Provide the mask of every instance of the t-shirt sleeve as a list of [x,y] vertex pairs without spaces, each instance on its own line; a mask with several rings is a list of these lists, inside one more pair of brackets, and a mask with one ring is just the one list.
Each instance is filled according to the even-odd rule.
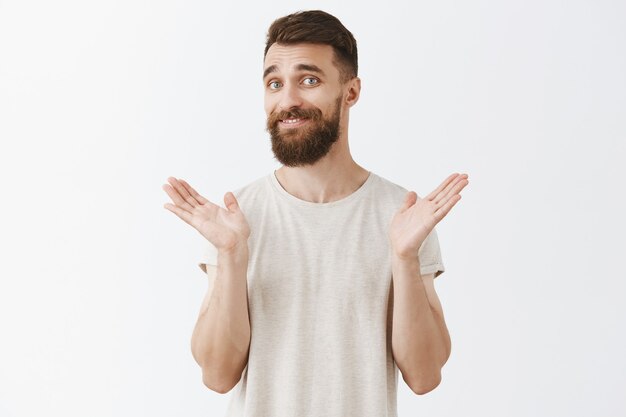
[[420,273],[423,275],[433,273],[435,278],[442,274],[445,270],[442,260],[441,252],[436,229],[434,228],[419,248],[418,255],[420,263]]
[[206,273],[206,265],[212,265],[217,266],[217,256],[218,252],[216,247],[212,243],[207,240],[204,240],[200,255],[198,265],[203,272]]

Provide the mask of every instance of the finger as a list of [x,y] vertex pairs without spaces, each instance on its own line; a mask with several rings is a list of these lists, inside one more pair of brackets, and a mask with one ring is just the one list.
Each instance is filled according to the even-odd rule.
[[453,188],[450,189],[445,196],[443,196],[440,200],[435,203],[435,208],[441,207],[447,203],[454,195],[458,195],[460,192],[469,182],[467,179],[461,179],[455,183]]
[[174,205],[170,203],[166,203],[165,202],[164,207],[175,214],[180,218],[187,223],[191,225],[191,222],[193,215],[187,211],[178,206]]
[[227,209],[232,212],[240,211],[240,207],[233,193],[231,192],[227,192],[224,196],[224,202]]
[[183,179],[179,179],[180,183],[184,186],[192,197],[200,204],[213,204],[207,199],[202,196],[192,187],[184,180]]
[[424,198],[427,200],[432,200],[436,196],[452,181],[460,174],[456,173],[453,173],[448,177],[433,191]]
[[190,204],[194,206],[201,205],[203,204],[193,195],[187,183],[183,180],[179,178],[180,179],[177,179],[178,183],[180,184],[182,189],[182,190],[187,194],[183,197],[190,202]]
[[164,184],[162,187],[170,197],[175,204],[179,207],[182,208],[191,213],[193,211],[193,207],[184,200],[180,195],[177,189],[176,189],[169,184]]
[[446,197],[451,193],[449,192],[457,187],[459,183],[467,178],[467,174],[462,174],[455,177],[436,197],[432,200],[437,206],[443,199],[443,204],[447,201]]
[[461,195],[459,194],[455,194],[457,195],[452,196],[446,203],[437,210],[434,212],[434,216],[437,222],[441,221],[449,212],[454,205],[461,199]]
[[176,189],[181,196],[191,207],[195,207],[199,204],[189,193],[179,180],[173,177],[169,177],[168,180],[172,186]]
[[415,203],[417,199],[417,194],[413,191],[409,191],[406,195],[403,203],[399,210],[401,214],[405,211]]

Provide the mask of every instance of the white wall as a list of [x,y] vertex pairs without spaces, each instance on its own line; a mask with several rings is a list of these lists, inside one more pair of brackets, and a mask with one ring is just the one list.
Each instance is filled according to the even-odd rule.
[[625,225],[624,171],[626,128],[626,3],[617,1],[491,1],[387,2],[365,5],[360,2],[236,2],[214,6],[206,1],[0,1],[0,167],[1,181],[0,250],[0,416],[223,416],[229,397],[205,389],[188,343],[207,282],[197,265],[203,237],[162,206],[169,199],[161,187],[169,176],[183,177],[210,199],[223,204],[222,195],[277,168],[264,127],[261,76],[265,32],[273,19],[299,9],[322,8],[338,16],[358,39],[363,90],[360,101],[351,113],[350,145],[355,159],[363,166],[424,196],[452,172],[468,172],[471,182],[450,215],[437,226],[446,272],[436,283],[453,341],[452,355],[443,372],[443,384],[426,396],[416,396],[400,381],[399,416],[614,416],[624,412],[626,385],[624,281]]

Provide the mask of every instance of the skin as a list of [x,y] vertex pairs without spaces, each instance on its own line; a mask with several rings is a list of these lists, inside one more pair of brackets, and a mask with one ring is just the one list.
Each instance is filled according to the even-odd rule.
[[202,382],[210,389],[219,393],[226,393],[232,389],[240,379],[247,362],[251,335],[248,306],[247,273],[249,256],[247,243],[250,233],[248,224],[232,192],[227,192],[224,196],[224,208],[211,202],[202,196],[184,180],[170,177],[163,188],[174,204],[167,203],[163,206],[194,228],[218,249],[217,266],[207,265],[208,288],[201,305],[191,339],[191,349],[193,357],[202,369]]
[[419,258],[415,256],[427,236],[461,198],[460,191],[469,183],[467,174],[454,173],[447,178],[434,190],[424,198],[419,198],[414,191],[408,192],[402,205],[393,217],[389,232],[392,249],[393,314],[392,327],[392,350],[395,362],[402,373],[403,379],[415,393],[421,395],[431,391],[441,383],[441,370],[449,357],[451,348],[450,336],[444,319],[442,307],[434,287],[434,274],[421,275]]
[[[226,392],[236,384],[246,363],[250,337],[245,270],[248,260],[247,240],[251,231],[234,195],[230,191],[224,195],[224,208],[207,200],[183,180],[171,177],[163,188],[174,204],[168,203],[163,206],[196,229],[218,248],[218,270],[206,270],[210,278],[208,291],[203,302],[192,340],[192,353],[202,368],[205,385],[218,392]],[[392,220],[388,235],[392,250],[393,310],[392,345],[393,355],[407,385],[417,394],[424,394],[438,386],[441,380],[441,369],[450,355],[451,344],[441,305],[434,287],[434,274],[421,275],[419,260],[415,255],[427,236],[461,198],[460,192],[469,183],[467,174],[453,173],[423,199],[410,190]],[[342,84],[339,69],[335,66],[332,46],[309,44],[284,45],[272,44],[264,60],[264,108],[268,118],[293,109],[321,109],[324,118],[330,118],[339,105],[339,136],[325,155],[312,163],[282,167],[276,171],[277,180],[287,192],[303,200],[318,203],[332,202],[346,197],[361,187],[370,173],[354,161],[350,153],[348,142],[349,109],[359,100],[361,81],[357,76]],[[302,140],[310,122],[305,120],[295,124],[278,124],[286,140]]]
[[[343,198],[355,191],[366,181],[369,172],[354,161],[350,153],[348,142],[349,109],[358,101],[361,88],[361,81],[357,76],[344,84],[341,83],[339,70],[333,61],[334,55],[332,47],[328,45],[310,44],[282,45],[274,43],[269,49],[265,57],[264,71],[271,67],[277,68],[263,78],[265,112],[268,117],[274,112],[286,111],[294,107],[308,108],[315,107],[321,109],[325,118],[331,117],[337,97],[341,96],[340,107],[340,135],[328,154],[314,164],[296,167],[283,166],[276,171],[276,177],[285,190],[303,200],[318,203],[325,203]],[[317,66],[323,73],[298,69],[301,64]],[[306,78],[318,79],[314,84]],[[281,129],[294,128],[281,125]]]

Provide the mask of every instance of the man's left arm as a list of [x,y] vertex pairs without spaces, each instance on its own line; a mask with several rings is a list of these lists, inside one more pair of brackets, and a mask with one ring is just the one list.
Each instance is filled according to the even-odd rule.
[[450,355],[451,345],[450,337],[444,320],[442,307],[434,288],[434,273],[421,275],[419,258],[407,258],[392,257],[393,302],[392,349],[395,362],[402,373],[403,378],[412,391],[420,395],[431,391],[438,386],[441,380],[441,369]]
[[390,225],[389,234],[392,251],[393,307],[392,342],[392,350],[395,362],[402,373],[404,380],[415,393],[423,395],[438,386],[441,380],[441,369],[449,357],[450,351],[450,338],[443,317],[443,311],[434,290],[434,276],[421,276],[419,250],[435,227],[461,198],[460,191],[469,183],[467,174],[452,173],[434,190],[423,198],[418,198],[417,193],[411,190],[405,195],[404,202],[395,214]]

